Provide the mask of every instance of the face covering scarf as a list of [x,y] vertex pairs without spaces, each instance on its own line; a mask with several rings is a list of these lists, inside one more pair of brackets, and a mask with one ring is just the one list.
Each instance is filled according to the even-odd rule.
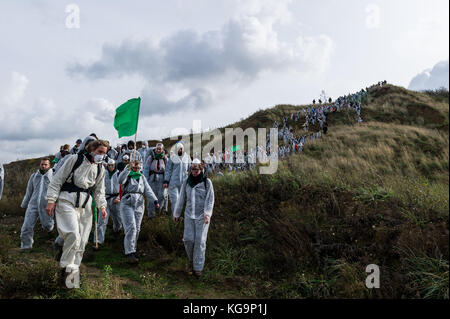
[[187,183],[188,183],[191,188],[195,187],[198,184],[203,181],[204,178],[203,173],[202,171],[199,175],[195,176],[194,177],[191,173],[188,177]]
[[139,179],[142,175],[142,173],[138,171],[139,172],[130,171],[129,176],[134,179],[136,180],[140,180]]

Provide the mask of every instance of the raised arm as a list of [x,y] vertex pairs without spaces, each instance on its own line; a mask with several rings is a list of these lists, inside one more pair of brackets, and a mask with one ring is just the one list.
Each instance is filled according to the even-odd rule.
[[127,165],[120,174],[118,178],[118,181],[119,185],[124,183],[126,180],[129,174],[128,165]]

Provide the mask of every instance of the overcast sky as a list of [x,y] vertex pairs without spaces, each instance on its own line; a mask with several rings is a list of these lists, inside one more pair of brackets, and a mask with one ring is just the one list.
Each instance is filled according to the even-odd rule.
[[[55,153],[63,143],[73,144],[77,138],[83,138],[92,132],[116,144],[119,140],[113,127],[114,109],[130,98],[141,96],[142,100],[138,139],[156,139],[168,136],[171,130],[178,127],[192,128],[192,120],[201,120],[203,128],[222,126],[235,122],[260,109],[280,104],[305,104],[318,97],[323,88],[332,97],[353,92],[381,80],[418,90],[448,85],[449,33],[449,0],[418,1],[406,0],[385,1],[337,0],[307,1],[293,0],[167,0],[163,1],[135,0],[92,0],[68,2],[48,0],[1,0],[0,5],[0,163]],[[76,17],[79,8],[79,25]]]

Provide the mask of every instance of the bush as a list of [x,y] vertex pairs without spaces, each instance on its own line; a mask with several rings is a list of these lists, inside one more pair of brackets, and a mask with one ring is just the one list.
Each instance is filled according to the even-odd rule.
[[39,296],[49,297],[59,293],[60,287],[58,284],[59,274],[60,269],[54,261],[48,260],[39,260],[37,263],[31,264],[20,263],[18,262],[0,265],[0,296],[3,298],[26,298]]

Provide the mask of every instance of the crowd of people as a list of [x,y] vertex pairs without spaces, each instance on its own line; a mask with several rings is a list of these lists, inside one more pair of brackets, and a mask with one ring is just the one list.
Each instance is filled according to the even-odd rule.
[[[115,149],[111,148],[108,141],[99,139],[94,133],[82,140],[77,140],[74,147],[63,145],[53,160],[47,156],[40,160],[39,169],[30,176],[21,206],[26,210],[20,236],[22,252],[30,252],[33,247],[34,229],[38,218],[43,229],[51,235],[56,223],[58,235],[53,244],[54,255],[61,268],[61,278],[65,280],[74,273],[78,273],[86,246],[89,240],[94,219],[95,230],[93,240],[94,251],[100,250],[104,246],[109,218],[112,217],[112,234],[124,234],[123,246],[126,263],[135,264],[139,262],[136,254],[138,238],[146,204],[149,218],[153,218],[156,212],[167,211],[170,199],[173,222],[178,223],[184,207],[184,233],[183,240],[189,262],[189,273],[201,277],[205,259],[207,233],[214,205],[214,191],[213,184],[204,171],[204,166],[199,159],[188,156],[181,141],[176,144],[176,153],[167,158],[163,143],[159,143],[152,149],[144,142],[139,150],[134,150],[135,144],[132,140],[126,146]],[[1,180],[2,186],[4,181],[2,165]]]
[[[315,99],[310,107],[300,109],[295,112],[283,117],[279,122],[275,121],[272,127],[278,130],[278,135],[279,143],[277,153],[271,154],[271,146],[269,133],[267,134],[266,143],[266,147],[258,146],[247,151],[238,150],[234,151],[230,150],[218,151],[206,155],[203,160],[208,174],[214,173],[219,175],[223,175],[222,171],[238,171],[253,170],[256,166],[256,162],[267,162],[269,157],[285,158],[295,153],[302,152],[306,144],[321,139],[323,135],[327,135],[328,129],[327,115],[344,110],[356,112],[356,120],[358,124],[362,124],[361,109],[363,102],[367,100],[370,88],[365,88],[356,93],[347,95],[340,97],[333,102],[330,97],[328,103],[324,103],[319,99],[317,105]],[[382,81],[374,86],[382,86],[386,84],[386,81]],[[295,126],[303,128],[300,130],[295,131]]]
[[[140,229],[146,205],[149,219],[155,217],[156,213],[168,212],[168,204],[170,200],[172,220],[178,223],[184,208],[184,231],[183,240],[188,259],[189,273],[201,276],[205,261],[206,241],[214,205],[214,185],[207,175],[214,174],[223,175],[222,171],[254,170],[257,161],[264,162],[270,157],[287,157],[292,153],[301,152],[306,144],[322,137],[328,130],[327,118],[330,114],[344,110],[356,111],[358,124],[362,123],[361,106],[367,99],[369,87],[356,93],[340,97],[334,101],[329,99],[327,104],[320,101],[282,118],[280,124],[276,121],[272,127],[278,129],[279,148],[277,152],[270,152],[270,139],[268,134],[266,147],[259,146],[248,151],[219,150],[208,154],[201,160],[197,155],[192,159],[186,151],[182,141],[178,141],[169,155],[162,142],[150,147],[144,140],[138,150],[134,141],[112,148],[108,141],[99,139],[94,132],[83,140],[78,139],[73,146],[63,145],[53,159],[46,157],[41,159],[39,169],[30,176],[21,207],[26,209],[24,221],[21,231],[21,252],[30,251],[33,246],[34,228],[38,218],[45,231],[51,234],[56,224],[58,235],[53,244],[55,259],[59,261],[63,278],[74,272],[78,272],[86,246],[89,240],[94,218],[95,232],[93,238],[93,250],[101,250],[106,241],[108,220],[112,218],[112,234],[124,234],[124,253],[127,264],[139,263],[136,253]],[[4,182],[4,169],[0,164],[0,200]],[[303,127],[295,131],[293,126]],[[386,85],[384,80],[378,86]],[[318,131],[309,133],[315,127]]]

